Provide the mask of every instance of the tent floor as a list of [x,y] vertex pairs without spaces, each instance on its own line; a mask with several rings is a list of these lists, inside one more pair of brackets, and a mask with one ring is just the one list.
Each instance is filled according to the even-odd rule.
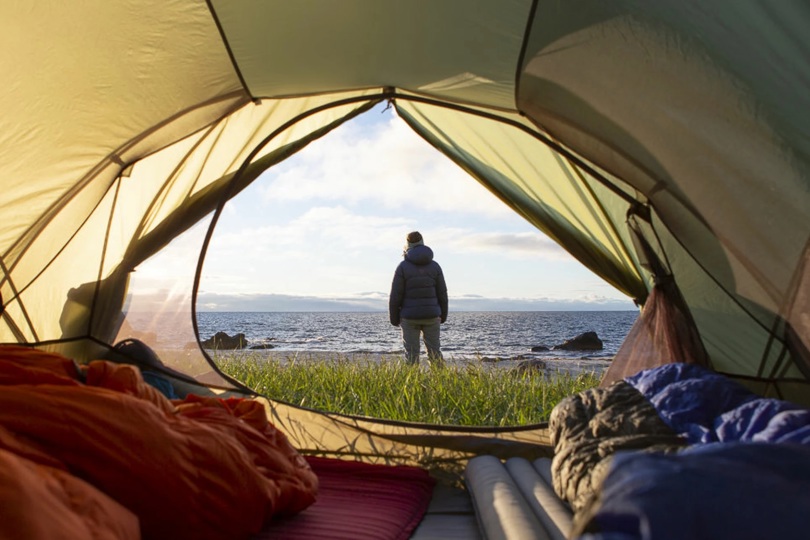
[[437,484],[434,490],[430,505],[423,519],[411,537],[411,540],[478,540],[482,538],[472,502],[469,493],[464,489]]

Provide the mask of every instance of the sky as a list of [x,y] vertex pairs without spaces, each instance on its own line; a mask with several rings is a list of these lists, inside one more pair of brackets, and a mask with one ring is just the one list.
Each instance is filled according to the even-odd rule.
[[[469,175],[415,134],[392,110],[380,105],[337,129],[264,174],[229,203],[220,217],[204,265],[196,309],[203,311],[385,311],[394,270],[401,260],[406,233],[419,230],[442,268],[448,287],[451,311],[635,310],[632,301],[579,263],[565,251],[501,202]],[[189,258],[165,253],[138,270],[140,279],[164,277],[182,259],[187,267]]]

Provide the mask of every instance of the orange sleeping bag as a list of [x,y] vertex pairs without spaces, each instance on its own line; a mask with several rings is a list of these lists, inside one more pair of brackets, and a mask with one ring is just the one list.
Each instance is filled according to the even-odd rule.
[[[105,540],[139,540],[141,536],[138,519],[135,515],[113,499],[86,482],[74,476],[46,455],[41,455],[44,459],[36,460],[37,452],[30,448],[23,452],[25,456],[4,447],[15,437],[4,429],[0,427],[0,540],[67,540],[82,539]],[[16,450],[20,450],[20,442],[10,442]]]
[[[70,360],[49,358],[44,362],[17,361],[24,348],[1,346],[0,351],[0,425],[17,438],[44,452],[64,470],[92,485],[137,516],[144,539],[244,539],[259,531],[273,516],[298,512],[316,501],[317,479],[309,466],[283,435],[268,422],[262,404],[248,400],[189,397],[173,403],[143,382],[137,367],[96,360],[83,368],[86,385],[71,377],[76,369]],[[48,355],[38,350],[33,355]]]

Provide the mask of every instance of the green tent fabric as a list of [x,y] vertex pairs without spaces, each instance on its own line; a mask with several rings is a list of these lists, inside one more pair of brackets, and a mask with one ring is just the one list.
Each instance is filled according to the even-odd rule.
[[[642,305],[655,282],[627,224],[628,213],[641,221],[642,243],[655,252],[686,302],[712,367],[765,394],[810,403],[810,48],[810,7],[799,1],[598,0],[282,1],[122,0],[78,3],[6,2],[0,17],[4,90],[0,95],[0,290],[3,301],[0,341],[34,344],[84,360],[97,356],[136,323],[128,315],[137,310],[156,314],[143,331],[171,330],[196,342],[193,316],[197,259],[189,258],[188,279],[167,292],[137,290],[129,285],[138,265],[180,239],[204,249],[208,229],[222,205],[264,171],[342,123],[385,101],[421,136],[598,275]],[[458,461],[481,450],[516,456],[548,441],[542,425],[496,431],[408,425],[330,415],[267,401],[276,422],[306,451],[415,463]],[[156,335],[155,347],[170,366],[225,391],[240,388],[219,373],[200,349],[162,350]]]

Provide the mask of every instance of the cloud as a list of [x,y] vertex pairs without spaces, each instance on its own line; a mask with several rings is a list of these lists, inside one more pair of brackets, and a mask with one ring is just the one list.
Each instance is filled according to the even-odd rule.
[[502,257],[525,259],[539,259],[565,261],[570,261],[574,258],[557,244],[539,231],[533,232],[482,232],[469,229],[456,229],[444,229],[436,235],[444,246],[455,253],[483,253],[496,254]]
[[403,242],[403,233],[415,224],[409,217],[394,216],[364,215],[339,206],[316,206],[306,210],[286,223],[255,227],[249,227],[218,233],[214,236],[214,244],[219,254],[227,251],[244,253],[248,251],[257,254],[261,251],[300,250],[316,256],[323,249],[335,249],[339,251],[355,248],[369,248],[378,249],[382,246],[396,246],[397,250]]
[[389,208],[417,207],[436,211],[468,214],[473,213],[502,217],[511,213],[510,209],[454,163],[434,149],[401,120],[390,114],[389,120],[372,125],[347,124],[311,144],[292,159],[280,164],[266,174],[270,179],[260,191],[266,201],[327,201],[350,204],[370,203]]
[[[342,206],[317,206],[307,210],[287,223],[247,228],[215,234],[209,253],[216,253],[216,257],[206,261],[206,276],[220,275],[222,287],[226,285],[225,275],[236,274],[246,278],[252,268],[267,268],[268,264],[302,264],[315,275],[326,260],[331,267],[337,268],[349,262],[351,267],[346,269],[346,274],[352,274],[360,287],[364,279],[380,279],[361,276],[369,274],[368,267],[383,261],[390,263],[397,261],[404,242],[404,232],[416,228],[418,219],[405,216],[362,215]],[[555,243],[539,232],[481,232],[468,227],[448,227],[425,231],[427,244],[433,247],[442,261],[453,255],[494,255],[497,260],[554,261],[573,261],[572,257]],[[337,277],[341,271],[337,270],[330,274]],[[359,290],[355,287],[337,290]]]
[[342,206],[333,207],[316,207],[309,210],[291,223],[292,227],[300,229],[312,234],[317,234],[323,239],[331,243],[335,243],[346,248],[367,248],[372,247],[376,249],[386,245],[401,245],[404,231],[413,225],[413,221],[406,217],[399,216],[361,215],[353,212]]

